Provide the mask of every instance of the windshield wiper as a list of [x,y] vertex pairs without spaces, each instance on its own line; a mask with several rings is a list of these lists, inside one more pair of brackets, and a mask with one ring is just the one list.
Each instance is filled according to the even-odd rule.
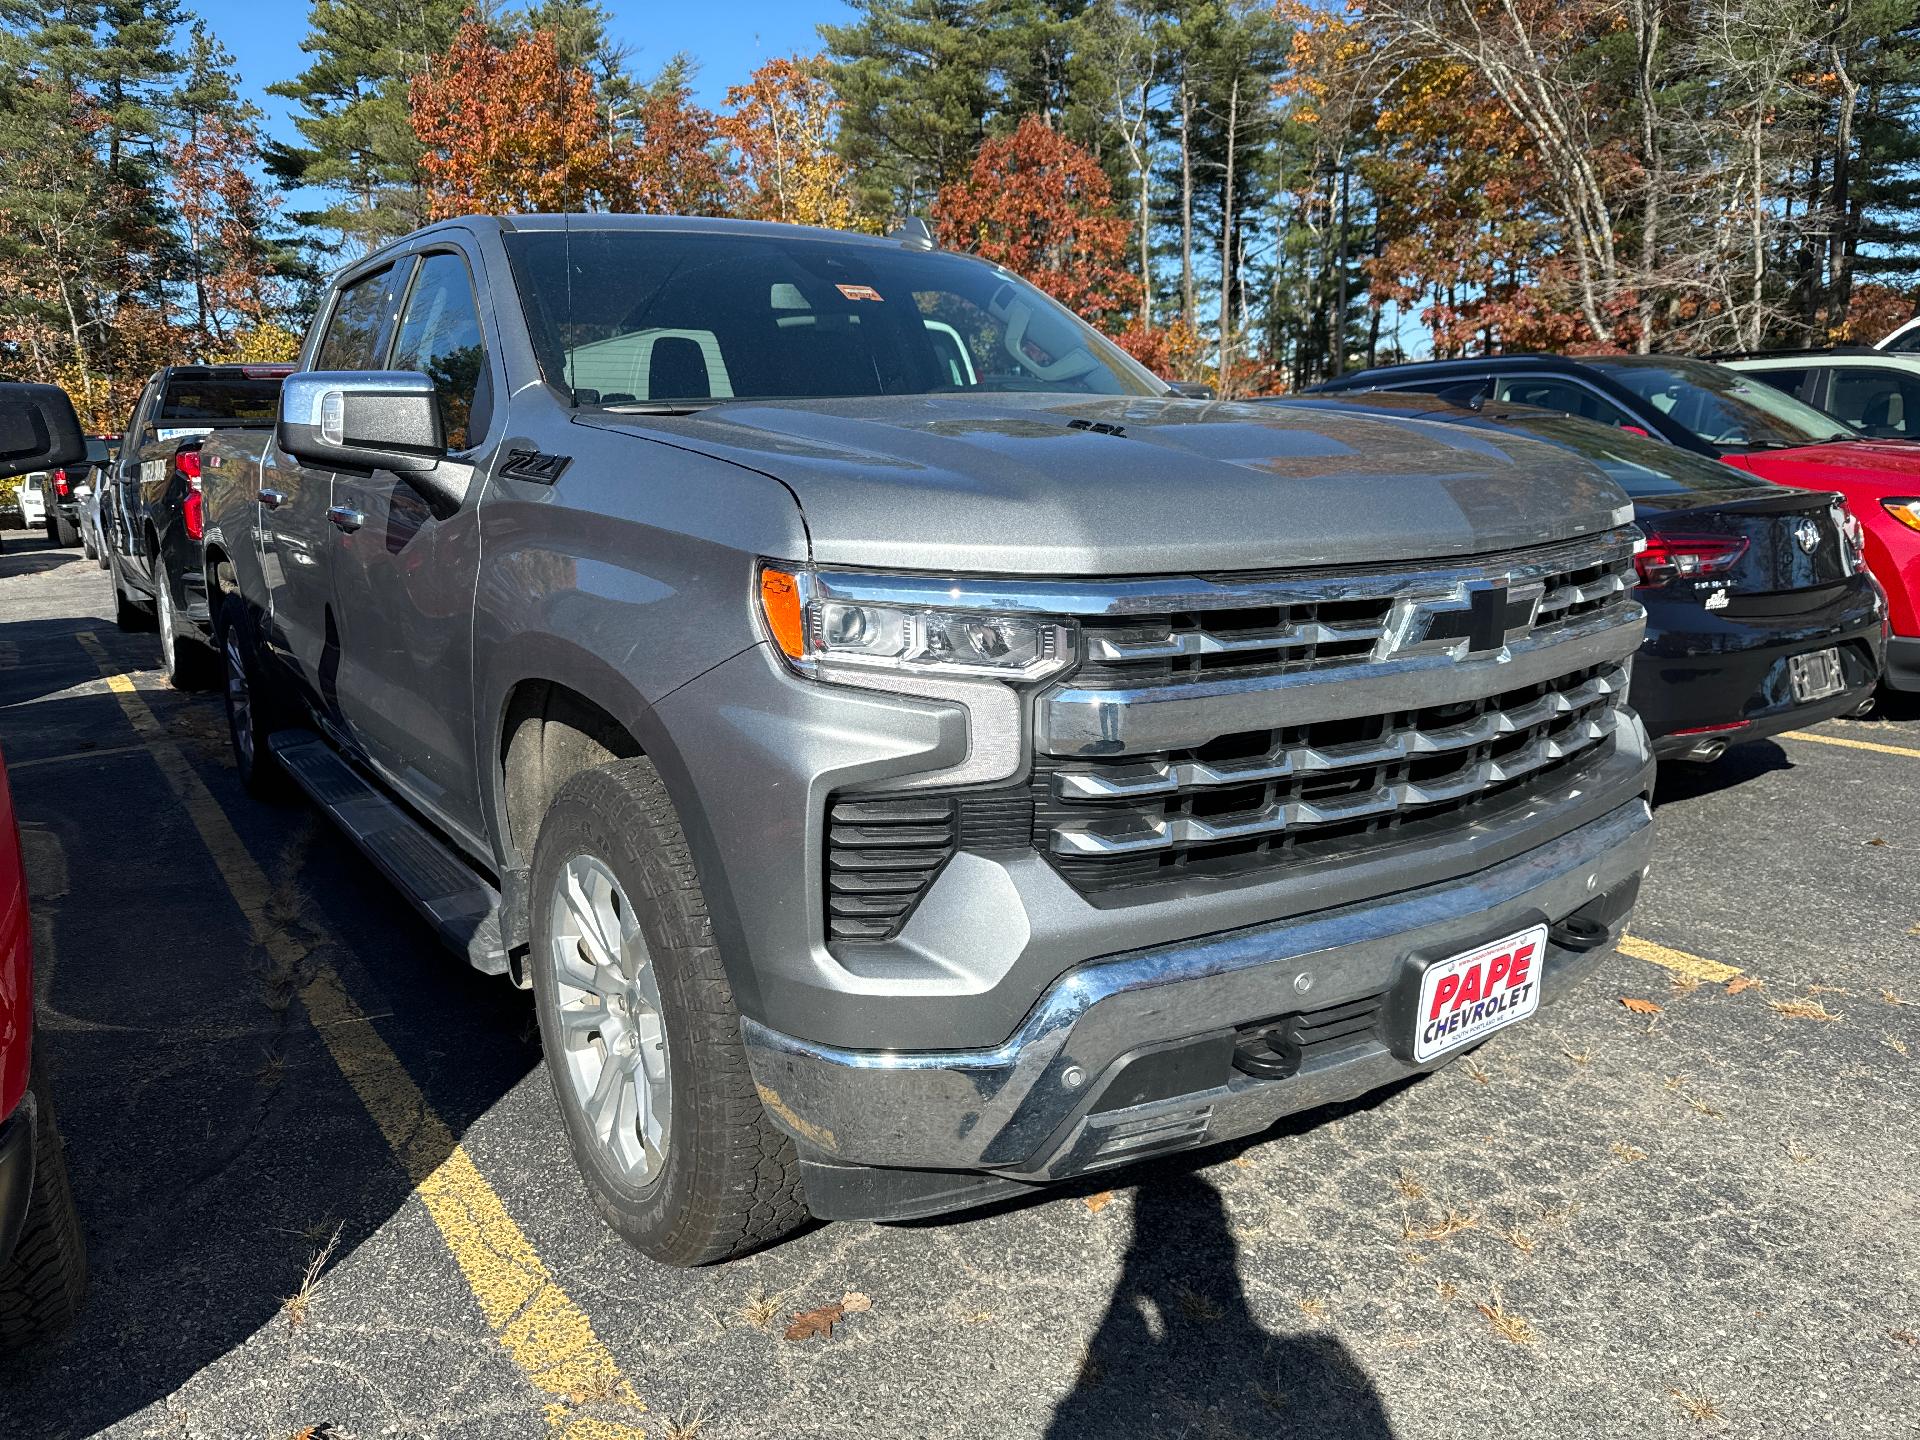
[[694,414],[726,402],[722,398],[709,398],[672,401],[642,402],[619,402],[611,404],[603,404],[600,408],[622,414],[670,416],[681,416]]

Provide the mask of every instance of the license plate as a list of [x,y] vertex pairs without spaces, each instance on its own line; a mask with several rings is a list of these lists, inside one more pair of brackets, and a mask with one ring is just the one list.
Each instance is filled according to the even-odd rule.
[[1846,686],[1838,648],[1828,648],[1816,652],[1790,657],[1790,678],[1796,701],[1803,703],[1828,697],[1841,692]]
[[1474,1042],[1507,1025],[1530,1016],[1539,1007],[1539,974],[1549,929],[1544,923],[1428,966],[1423,973],[1413,1050],[1415,1063],[1423,1063],[1446,1052]]

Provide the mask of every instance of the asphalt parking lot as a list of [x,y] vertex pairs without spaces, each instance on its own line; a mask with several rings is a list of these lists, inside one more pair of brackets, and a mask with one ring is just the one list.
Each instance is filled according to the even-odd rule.
[[592,1216],[564,1149],[527,996],[448,957],[376,873],[309,811],[252,803],[231,774],[219,699],[164,688],[153,638],[114,630],[107,578],[78,552],[12,534],[0,559],[0,732],[25,842],[35,914],[41,1046],[89,1241],[93,1290],[77,1330],[0,1375],[0,1435],[222,1437],[896,1437],[1496,1437],[1667,1436],[1913,1437],[1920,1422],[1920,719],[1831,722],[1662,782],[1658,855],[1629,943],[1580,991],[1433,1078],[1250,1142],[937,1224],[823,1226],[723,1269],[670,1272],[628,1252]]

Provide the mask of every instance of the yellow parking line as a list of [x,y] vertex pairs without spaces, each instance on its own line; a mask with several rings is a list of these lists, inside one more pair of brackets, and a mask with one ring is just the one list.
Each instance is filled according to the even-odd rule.
[[1662,967],[1681,975],[1711,983],[1725,983],[1742,974],[1740,969],[1634,936],[1624,936],[1616,947],[1621,953]]
[[495,1192],[343,986],[336,972],[281,930],[268,913],[272,887],[219,804],[127,677],[118,672],[91,632],[77,635],[193,822],[260,946],[277,966],[309,975],[298,992],[311,1021],[420,1195],[494,1334],[532,1383],[550,1398],[544,1409],[552,1433],[567,1440],[643,1440],[643,1429],[574,1413],[574,1407],[591,1401],[643,1412],[645,1407],[579,1307],[561,1289]]
[[1803,731],[1781,732],[1777,738],[1812,742],[1833,746],[1915,758],[1920,758],[1920,748],[1899,746],[1825,735]]

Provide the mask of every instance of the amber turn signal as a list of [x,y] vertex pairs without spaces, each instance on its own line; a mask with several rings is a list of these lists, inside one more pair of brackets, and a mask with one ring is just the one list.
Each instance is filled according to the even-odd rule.
[[802,659],[806,653],[803,605],[797,580],[792,574],[771,568],[763,568],[760,575],[760,603],[769,633],[786,657],[792,660]]

